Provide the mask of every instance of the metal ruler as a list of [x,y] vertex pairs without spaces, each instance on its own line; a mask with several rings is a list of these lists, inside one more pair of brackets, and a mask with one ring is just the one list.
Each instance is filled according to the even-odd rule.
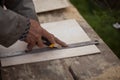
[[[0,59],[13,57],[25,55],[30,54],[35,54],[43,52],[57,50],[68,49],[73,48],[86,46],[91,45],[98,45],[99,44],[98,40],[93,40],[95,41],[90,41],[82,42],[78,43],[68,44],[68,47],[56,48],[51,48],[47,47],[38,49],[33,49],[33,50],[29,52],[23,51],[19,51],[6,54],[0,54]],[[9,56],[9,54],[10,54],[10,55]]]

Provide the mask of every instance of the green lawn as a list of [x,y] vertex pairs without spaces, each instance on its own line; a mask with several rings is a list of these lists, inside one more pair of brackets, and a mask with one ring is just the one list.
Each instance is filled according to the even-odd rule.
[[80,13],[93,28],[97,33],[106,43],[114,52],[120,59],[120,30],[118,30],[114,29],[112,25],[116,20],[112,15],[114,12],[111,14],[112,13],[108,10],[103,9],[97,6],[98,5],[93,5],[89,3],[89,0],[70,0],[73,5],[78,9]]

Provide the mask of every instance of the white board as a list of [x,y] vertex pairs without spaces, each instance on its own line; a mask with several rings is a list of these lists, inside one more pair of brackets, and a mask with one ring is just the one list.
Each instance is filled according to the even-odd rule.
[[37,13],[49,11],[59,9],[68,7],[68,3],[67,0],[33,0],[34,6],[35,4],[35,9]]
[[[2,66],[8,66],[21,64],[28,63],[43,61],[58,59],[71,57],[85,55],[99,53],[100,51],[95,45],[91,45],[89,46],[80,47],[76,48],[68,49],[53,51],[49,52],[44,52],[36,54],[29,54],[22,56],[15,57],[3,59],[1,59],[1,62]],[[60,39],[61,39],[68,44],[81,42],[90,41],[90,39],[84,31],[79,25],[76,21],[77,20],[71,19],[73,20],[68,20],[56,22],[42,24],[42,28],[43,27],[50,32]],[[18,41],[18,42],[14,44],[14,45],[9,48],[8,49],[1,46],[0,49],[0,54],[6,54],[10,52],[21,51],[25,50],[27,44],[26,44],[23,42]]]

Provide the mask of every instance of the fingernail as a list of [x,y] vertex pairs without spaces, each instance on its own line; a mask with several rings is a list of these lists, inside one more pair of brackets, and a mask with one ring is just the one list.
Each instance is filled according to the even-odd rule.
[[58,44],[55,44],[54,47],[58,48],[62,48],[62,46]]

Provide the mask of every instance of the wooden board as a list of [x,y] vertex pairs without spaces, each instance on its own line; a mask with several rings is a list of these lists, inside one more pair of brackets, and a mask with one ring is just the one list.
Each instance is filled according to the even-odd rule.
[[[2,80],[117,80],[115,79],[120,80],[120,78],[118,78],[120,69],[115,67],[118,66],[120,67],[120,61],[110,49],[101,39],[95,32],[92,28],[83,18],[76,9],[76,8],[72,6],[68,7],[69,8],[59,10],[51,11],[47,13],[44,13],[38,14],[39,20],[41,23],[58,21],[66,19],[76,19],[77,21],[85,31],[92,40],[96,39],[99,40],[100,44],[96,46],[100,49],[101,53],[102,54],[100,54],[85,56],[70,58],[58,60],[48,61],[33,63],[28,64],[18,65],[7,67],[1,67],[1,70]],[[109,76],[108,77],[108,79],[104,78],[100,79],[93,79],[94,77],[96,78],[97,76],[99,77],[104,74],[106,74],[106,73],[109,74],[107,75],[112,74],[113,76]],[[107,72],[109,71],[108,69],[114,70],[117,72],[117,76],[114,72],[113,71]],[[110,68],[115,68],[113,69]]]
[[2,75],[3,79],[1,80],[73,80],[72,76],[69,72],[69,70],[67,70],[65,66],[63,66],[59,60],[55,60],[57,61],[49,61],[37,63],[27,64],[29,66],[21,65],[25,67],[21,67],[20,65],[16,65],[14,68],[12,65],[12,69],[8,69],[11,67],[5,67],[7,72],[3,72],[6,70],[2,70]]
[[35,7],[35,9],[37,13],[49,11],[59,9],[68,7],[68,2],[65,0],[33,0]]
[[[8,66],[20,64],[27,63],[37,62],[42,61],[58,59],[70,57],[85,55],[97,53],[101,52],[99,50],[95,45],[91,45],[91,46],[80,47],[76,48],[60,50],[48,52],[44,52],[36,54],[30,54],[22,56],[14,57],[13,58],[1,59],[2,66]],[[50,32],[56,36],[61,39],[68,44],[73,43],[81,42],[90,41],[90,39],[84,31],[75,20],[66,20],[64,21],[49,23],[42,24],[43,27]],[[9,53],[10,51],[14,52],[16,51],[25,50],[26,46],[25,48],[26,44],[24,43],[19,41],[14,45],[9,48],[10,49],[5,49],[0,47],[0,50],[1,54]]]

